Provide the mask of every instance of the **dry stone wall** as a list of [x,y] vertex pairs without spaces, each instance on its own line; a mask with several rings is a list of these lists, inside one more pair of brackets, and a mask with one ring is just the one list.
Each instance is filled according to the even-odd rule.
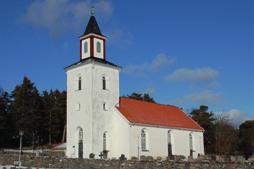
[[[179,158],[179,159],[176,158],[172,160],[169,159],[165,160],[153,160],[150,158],[139,160],[106,160],[84,159],[67,159],[67,158],[51,156],[37,157],[33,155],[23,154],[22,157],[23,166],[40,168],[71,169],[254,169],[254,161],[243,161],[242,158],[221,158],[223,157],[217,158],[210,158],[203,157],[196,160],[191,160],[185,161]],[[18,154],[0,154],[0,165],[12,165],[14,161],[18,161]]]

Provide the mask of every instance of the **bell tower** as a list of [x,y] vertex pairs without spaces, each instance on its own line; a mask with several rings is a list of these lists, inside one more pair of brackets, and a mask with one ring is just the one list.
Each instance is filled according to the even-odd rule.
[[105,54],[105,46],[106,38],[101,32],[95,17],[96,16],[92,15],[91,16],[87,25],[85,31],[81,37],[80,38],[80,60],[87,59],[85,58],[93,57],[103,59],[105,60],[106,59]]
[[80,45],[80,59],[76,62],[65,68],[67,76],[67,143],[66,156],[73,158],[88,158],[91,153],[95,154],[95,158],[100,158],[100,154],[104,153],[103,156],[110,157],[113,155],[114,149],[109,146],[110,140],[110,136],[113,132],[113,126],[115,106],[119,103],[119,74],[121,67],[106,60],[105,51],[105,45],[106,37],[102,34],[98,24],[94,15],[92,14],[89,20],[84,33],[79,39]]

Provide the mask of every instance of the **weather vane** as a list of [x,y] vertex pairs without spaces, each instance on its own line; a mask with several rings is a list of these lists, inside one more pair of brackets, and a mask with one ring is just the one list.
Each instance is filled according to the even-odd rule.
[[90,11],[91,16],[94,16],[95,14],[95,7],[93,6],[91,6]]

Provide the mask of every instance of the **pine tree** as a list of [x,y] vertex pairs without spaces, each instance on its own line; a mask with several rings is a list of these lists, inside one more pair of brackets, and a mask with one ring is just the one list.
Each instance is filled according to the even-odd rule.
[[208,111],[208,106],[201,105],[199,109],[194,109],[190,114],[193,119],[200,125],[204,128],[205,132],[204,133],[204,142],[206,153],[214,153],[215,151],[215,127],[214,123],[215,119],[213,113],[209,112]]
[[57,143],[61,142],[63,135],[64,126],[66,125],[66,93],[65,91],[61,92],[57,90],[53,91],[51,90],[50,92],[46,91],[43,92],[43,99],[45,110],[47,125],[47,132],[48,134],[47,139],[49,144],[53,143]]
[[9,117],[10,117],[8,113],[9,113],[9,109],[10,101],[9,94],[1,89],[0,90],[0,136],[1,134],[0,141],[0,147],[5,147],[10,139],[10,124]]
[[142,94],[134,92],[130,95],[127,95],[127,97],[138,100],[143,100],[144,101],[151,102],[155,103],[155,100],[152,98],[154,97],[152,97],[147,93]]
[[54,99],[52,89],[50,92],[46,91],[43,91],[43,95],[42,97],[45,110],[45,123],[47,132],[47,136],[46,137],[48,141],[49,146],[52,142],[52,110],[55,102]]
[[12,93],[12,97],[13,101],[11,108],[11,112],[13,113],[15,122],[16,132],[17,134],[19,130],[24,130],[24,144],[27,145],[31,145],[33,141],[34,135],[38,135],[38,136],[42,134],[44,129],[42,123],[43,125],[43,106],[41,98],[37,89],[34,85],[28,78],[29,77],[24,77],[23,82],[21,85],[17,85]]
[[239,127],[239,136],[240,144],[239,146],[240,150],[244,155],[247,160],[252,154],[253,156],[254,150],[254,120],[250,120],[243,122]]

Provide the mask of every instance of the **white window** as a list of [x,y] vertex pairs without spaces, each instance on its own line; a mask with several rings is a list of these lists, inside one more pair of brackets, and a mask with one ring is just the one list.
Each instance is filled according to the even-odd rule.
[[148,149],[148,133],[146,129],[142,129],[141,132],[141,150],[144,151],[148,151],[149,147]]
[[108,110],[107,102],[106,104],[104,101],[103,106],[103,110],[106,111]]
[[105,90],[106,90],[106,77],[104,75],[102,78],[102,89]]
[[101,43],[99,42],[96,43],[97,52],[100,53],[101,53]]
[[84,53],[87,53],[88,51],[88,42],[84,42],[84,47],[83,45],[84,49]]
[[80,103],[77,103],[76,106],[76,111],[79,111],[80,109]]

